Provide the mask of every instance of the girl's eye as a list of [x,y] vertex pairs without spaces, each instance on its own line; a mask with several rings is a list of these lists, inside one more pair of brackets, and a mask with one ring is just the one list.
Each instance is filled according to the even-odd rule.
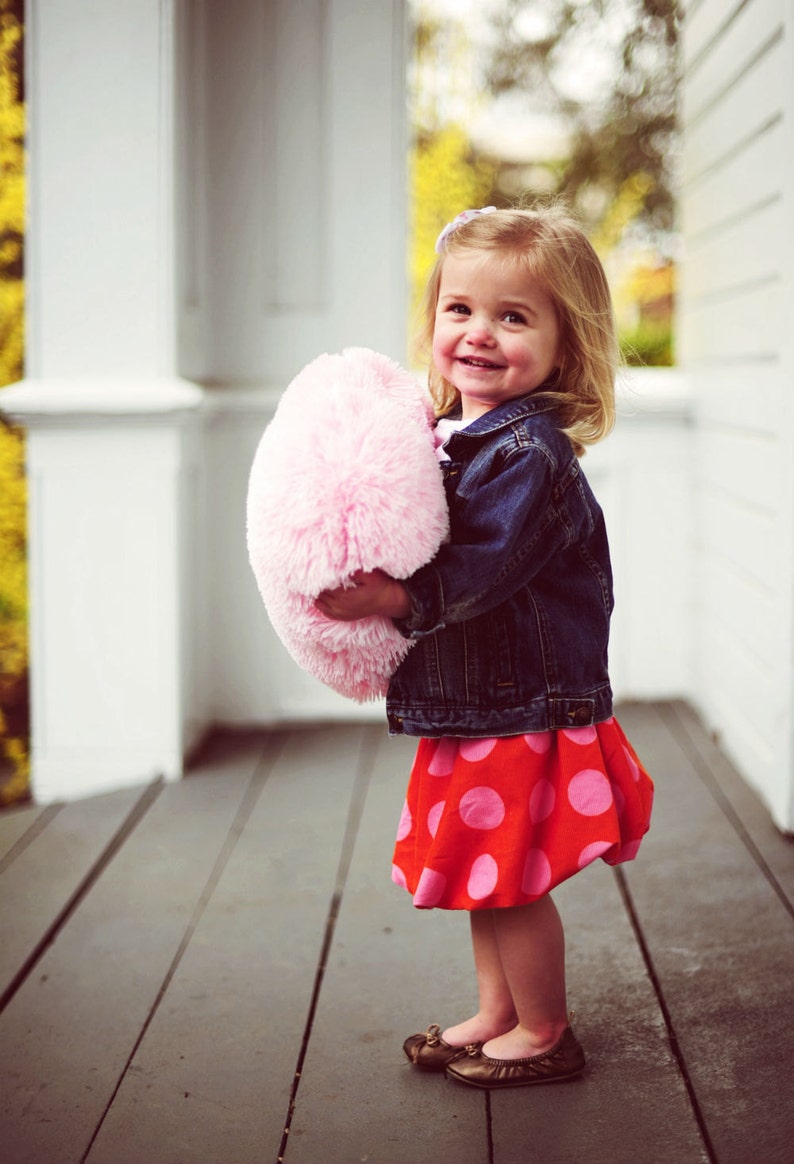
[[456,314],[469,315],[469,310],[467,306],[461,303],[454,303],[450,305],[448,310]]
[[522,324],[526,322],[524,317],[519,312],[511,311],[504,314],[504,321],[510,324]]

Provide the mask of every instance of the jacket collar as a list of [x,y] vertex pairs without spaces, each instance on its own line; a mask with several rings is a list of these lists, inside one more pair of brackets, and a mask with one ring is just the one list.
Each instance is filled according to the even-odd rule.
[[[541,388],[529,394],[506,401],[485,413],[460,431],[453,434],[454,438],[477,437],[486,435],[509,426],[530,416],[554,411],[554,402]],[[456,411],[449,414],[450,419],[461,416],[458,408]]]

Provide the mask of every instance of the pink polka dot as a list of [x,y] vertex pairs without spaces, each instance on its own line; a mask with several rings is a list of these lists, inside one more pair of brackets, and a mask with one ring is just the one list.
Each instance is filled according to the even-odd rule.
[[568,788],[568,798],[571,805],[576,811],[586,816],[594,816],[605,812],[613,803],[612,793],[610,783],[603,772],[593,769],[584,769],[571,778]]
[[539,849],[530,849],[526,857],[522,881],[522,891],[529,896],[540,896],[548,890],[552,876],[550,863],[545,853]]
[[439,740],[438,745],[428,768],[429,774],[436,776],[446,776],[452,772],[458,751],[458,742],[456,738],[444,737]]
[[435,838],[438,828],[445,805],[445,801],[440,801],[430,808],[427,817],[427,827],[432,836]]
[[420,877],[413,900],[415,906],[420,907],[432,908],[441,900],[448,881],[444,875],[429,868],[424,868]]
[[531,793],[529,803],[530,819],[534,825],[547,819],[551,814],[554,808],[556,800],[556,790],[551,781],[541,778],[536,784]]
[[585,745],[593,743],[597,737],[597,732],[595,726],[586,726],[578,728],[563,729],[562,734],[574,743],[581,745]]
[[623,750],[632,775],[635,782],[638,782],[640,778],[640,770],[634,758],[629,750],[624,745]]
[[611,841],[596,841],[586,846],[581,852],[578,859],[578,868],[582,869],[602,855],[613,846]]
[[407,889],[407,883],[405,875],[401,869],[397,865],[393,865],[391,877],[392,881],[403,889]]
[[495,738],[485,738],[481,739],[461,739],[459,745],[460,755],[466,760],[470,762],[476,762],[481,760],[488,756],[494,748],[497,742]]
[[552,734],[549,730],[541,732],[525,734],[524,739],[528,747],[537,754],[543,754],[549,751],[551,744]]
[[462,796],[459,808],[461,818],[465,824],[471,828],[480,829],[490,829],[497,828],[503,821],[505,814],[505,805],[500,795],[492,788],[485,786],[480,786],[471,789]]
[[403,840],[410,834],[413,824],[412,816],[406,800],[403,806],[397,831],[397,841]]
[[498,867],[494,858],[488,854],[483,854],[474,861],[471,868],[467,889],[470,897],[479,901],[489,896],[493,891],[496,885],[498,877]]

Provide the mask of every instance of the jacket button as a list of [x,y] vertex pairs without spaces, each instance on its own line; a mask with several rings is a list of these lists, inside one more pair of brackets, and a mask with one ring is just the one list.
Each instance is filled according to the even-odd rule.
[[582,706],[568,713],[568,717],[575,723],[580,724],[585,724],[589,721],[590,715],[589,711],[587,707]]

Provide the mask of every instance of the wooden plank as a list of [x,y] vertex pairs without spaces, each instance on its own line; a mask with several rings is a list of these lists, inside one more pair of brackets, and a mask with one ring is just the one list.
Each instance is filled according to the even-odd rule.
[[369,1159],[380,1164],[436,1164],[441,1158],[463,1164],[483,1164],[488,1158],[485,1104],[482,1093],[462,1093],[442,1076],[420,1074],[410,1067],[401,1050],[406,1035],[425,1029],[431,1021],[446,1023],[473,1004],[467,919],[447,912],[415,912],[407,895],[390,883],[391,852],[415,743],[405,738],[389,740],[384,729],[348,880],[299,1089],[285,1160],[287,1164],[345,1164]]
[[[575,1014],[573,1024],[589,1058],[585,1076],[569,1084],[495,1094],[491,1100],[495,1164],[569,1164],[588,1159],[626,1164],[655,1159],[653,1145],[664,1145],[661,1159],[695,1164],[708,1158],[678,1067],[671,1052],[663,1017],[612,871],[600,861],[559,888],[554,894],[566,928],[569,999]],[[640,864],[652,861],[652,853],[646,850],[637,858]]]
[[[702,660],[699,666],[698,685],[700,692],[698,707],[706,723],[716,728],[721,749],[761,797],[768,813],[778,822],[789,821],[790,789],[788,778],[790,763],[792,708],[787,696],[790,673],[790,659],[784,650],[779,650],[770,673],[765,679],[765,685],[757,695],[750,679],[731,672],[737,666],[732,651],[724,651],[725,627],[706,622],[702,632]],[[702,612],[696,609],[696,620]]]
[[623,716],[628,729],[641,744],[657,782],[656,818],[645,859],[629,870],[628,879],[645,938],[671,1017],[684,1060],[719,1164],[745,1164],[749,1160],[784,1160],[791,1149],[791,1112],[786,1096],[785,1066],[794,1056],[794,1030],[786,1019],[792,1004],[791,968],[794,963],[794,929],[792,919],[737,830],[694,767],[676,726],[652,708],[637,706]]
[[[663,1145],[663,1159],[695,1163],[708,1159],[681,1075],[670,1049],[664,1018],[622,898],[615,872],[599,861],[557,889],[555,896],[566,929],[569,1002],[575,1012],[574,1025],[588,1058],[588,1068],[581,1081],[567,1085],[504,1093],[492,1097],[494,1164],[511,1164],[516,1158],[531,1164],[568,1164],[590,1158],[624,1164],[653,1159],[653,1145]],[[631,729],[623,706],[617,712],[638,752],[655,776],[642,733]],[[621,867],[623,871],[654,863],[652,840],[659,825],[654,821],[636,862]]]
[[[252,1164],[275,1159],[321,930],[329,883],[333,886],[346,809],[339,782],[352,786],[355,745],[335,746],[350,729],[303,733],[276,764],[255,804],[251,751],[217,753],[216,766],[165,790],[41,963],[47,981],[30,980],[0,1020],[3,1162],[80,1161],[120,1078],[121,1085],[89,1154],[89,1164]],[[474,1002],[465,919],[453,914],[417,912],[387,880],[392,839],[413,744],[384,737],[353,860],[297,1099],[285,1164],[347,1163],[366,1156],[383,1164],[447,1160],[562,1164],[602,1155],[616,1162],[649,1158],[649,1145],[663,1144],[665,1159],[704,1160],[703,1150],[610,870],[599,864],[557,891],[568,933],[570,1002],[591,1064],[582,1082],[490,1096],[411,1071],[399,1049],[404,1035],[432,1020],[452,1021]],[[791,901],[792,846],[773,832],[761,809],[685,709],[676,709],[673,726],[665,710],[631,706],[620,715],[657,781],[657,816],[638,863],[625,868],[640,920],[721,1164],[758,1159],[785,1159],[781,1066],[791,1049],[791,1036],[780,1019],[789,992],[790,945],[784,945],[769,900],[785,905],[766,877],[767,894],[758,894],[759,867],[736,823],[695,771],[702,758]],[[347,778],[339,774],[341,753],[347,755]],[[750,1121],[743,1141],[733,1125]]]
[[254,807],[132,1063],[88,1157],[89,1164],[138,1164],[166,1160],[175,1164],[256,1164],[277,1159],[337,876],[362,743],[370,729],[349,725],[293,732],[272,769],[264,793]]
[[44,817],[45,822],[60,809],[60,805],[50,806],[46,809],[40,806],[27,804],[23,806],[0,809],[0,869],[7,867],[13,857],[12,850],[20,851],[27,842],[22,841],[26,834],[31,834],[37,823]]
[[[706,620],[708,612],[705,603],[694,611],[695,618],[703,617],[704,625],[699,635],[702,659],[698,667],[698,684],[701,694],[698,703],[705,721],[718,729],[722,750],[763,796],[771,810],[779,790],[785,796],[790,743],[791,709],[787,702],[785,683],[789,677],[790,661],[777,658],[775,670],[763,676],[744,676],[731,673],[741,659],[737,651],[724,649],[725,627]],[[753,683],[762,688],[756,697]],[[753,691],[753,699],[749,701],[743,697]]]
[[37,819],[45,821],[45,827],[14,855],[13,851],[8,854],[10,859],[0,876],[0,995],[5,995],[18,974],[67,907],[141,796],[141,789],[131,789],[62,806],[55,813],[48,809]]
[[665,717],[687,747],[692,747],[694,765],[702,765],[702,777],[712,783],[712,792],[721,803],[723,810],[734,818],[734,828],[746,835],[746,843],[755,847],[758,861],[766,867],[785,900],[794,910],[794,838],[783,834],[775,826],[765,805],[738,773],[705,730],[692,708],[682,702],[676,702],[664,711]]
[[[0,1082],[4,1161],[8,1164],[34,1164],[45,1159],[72,1164],[82,1160],[179,954],[216,864],[235,827],[235,822],[264,751],[261,739],[229,743],[221,764],[205,766],[189,779],[167,786],[70,919],[68,924],[0,1018]],[[74,808],[89,812],[93,801]]]
[[[395,740],[383,748],[367,804],[296,1107],[285,1164],[343,1164],[366,1158],[385,1164],[433,1164],[440,1159],[479,1163],[510,1164],[517,1160],[554,1164],[586,1158],[586,1144],[599,1143],[599,1158],[626,1164],[647,1158],[648,1143],[664,1141],[671,1160],[705,1160],[698,1133],[678,1071],[667,1046],[663,1022],[610,871],[603,864],[560,889],[558,897],[569,924],[570,1004],[580,1013],[575,1023],[593,1063],[582,1083],[491,1095],[414,1071],[401,1056],[402,1039],[431,1022],[450,1023],[473,1012],[476,998],[466,915],[445,911],[414,911],[406,894],[387,885],[390,853],[413,744]],[[486,1141],[489,1105],[493,1156]]]

